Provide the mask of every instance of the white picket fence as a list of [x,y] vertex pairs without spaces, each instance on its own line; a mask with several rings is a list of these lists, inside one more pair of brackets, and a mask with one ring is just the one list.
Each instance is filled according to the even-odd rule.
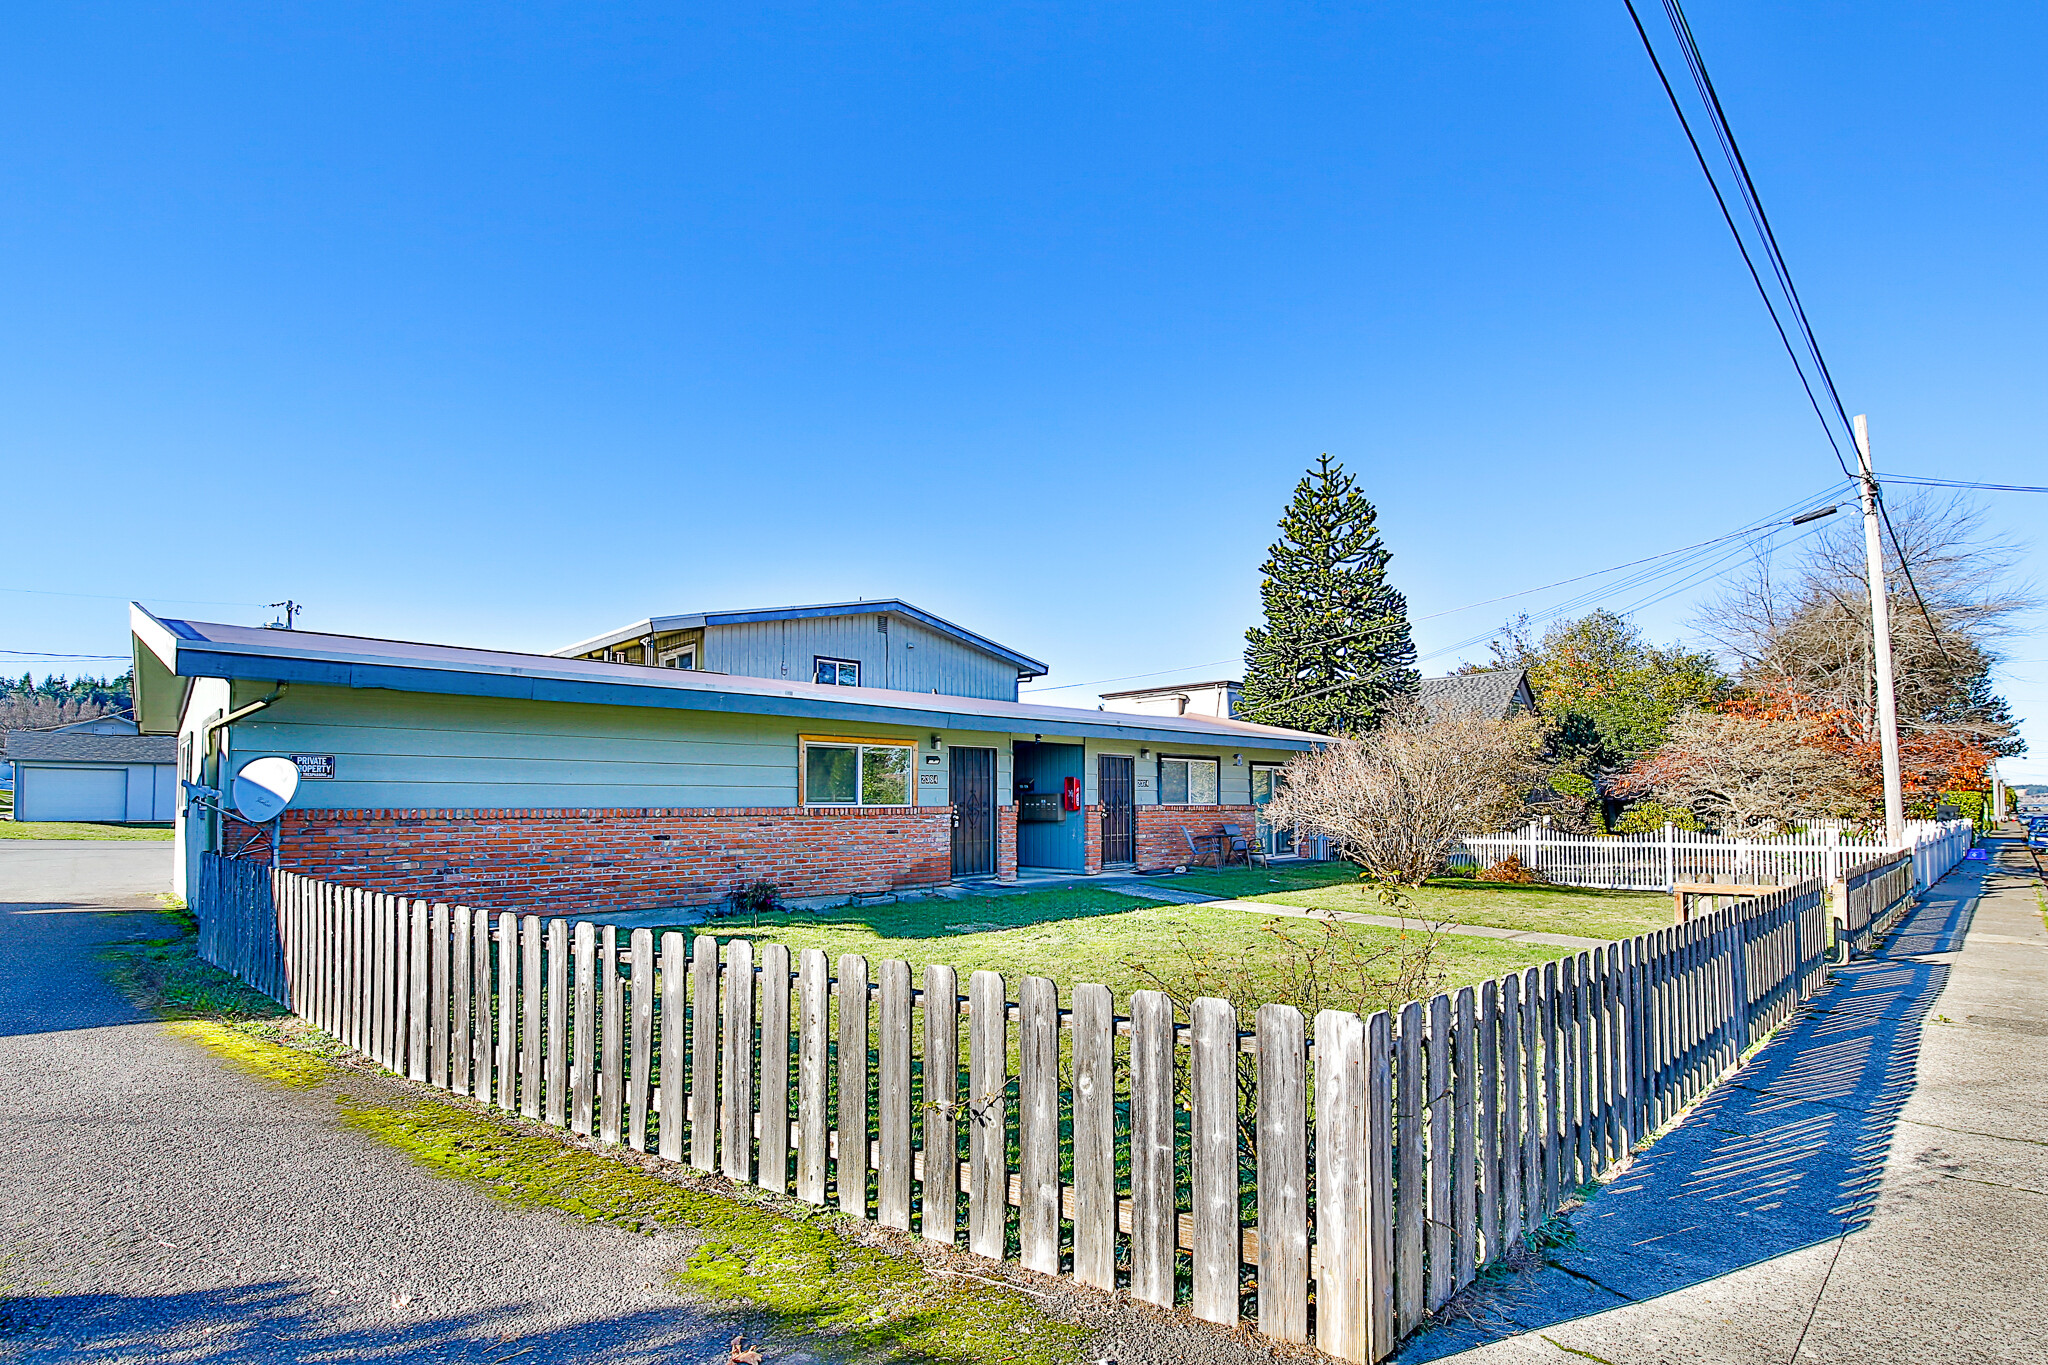
[[[1484,868],[1512,855],[1556,884],[1613,889],[1670,891],[1676,884],[1721,881],[1753,885],[1786,885],[1814,877],[1832,885],[1852,866],[1896,851],[1880,838],[1857,836],[1832,828],[1774,838],[1736,838],[1666,827],[1660,832],[1617,837],[1568,834],[1536,821],[1513,833],[1467,839],[1451,856],[1453,866]],[[1925,891],[1955,866],[1974,842],[1974,826],[1966,820],[1946,822],[1910,821],[1905,828],[1906,843],[1914,855],[1917,887]]]

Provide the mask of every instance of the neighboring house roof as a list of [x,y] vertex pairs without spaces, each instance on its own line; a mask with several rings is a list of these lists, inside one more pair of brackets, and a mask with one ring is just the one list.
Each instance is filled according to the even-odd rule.
[[1503,719],[1517,711],[1536,709],[1533,694],[1528,686],[1525,669],[1498,669],[1486,671],[1422,679],[1418,696],[1422,705],[1434,715],[1459,712]]
[[857,602],[718,611],[650,618],[555,651],[556,657],[571,657],[641,639],[647,635],[724,625],[833,616],[891,614],[900,615],[1016,666],[1022,676],[1037,677],[1048,673],[1048,665],[899,599],[877,599]]
[[1064,735],[1164,743],[1179,741],[1304,750],[1323,744],[1324,737],[1301,731],[1213,717],[1154,716],[864,687],[846,688],[796,680],[707,673],[504,651],[158,618],[132,603],[136,711],[151,731],[174,730],[183,691],[179,678],[210,677],[359,688],[802,717],[1015,734],[1054,730]]
[[176,762],[176,738],[170,735],[97,734],[74,731],[13,730],[6,733],[6,753],[10,760],[21,762],[50,762],[54,761],[135,764],[168,764]]
[[1219,688],[1242,688],[1242,682],[1236,678],[1202,682],[1191,682],[1098,694],[1104,700],[1174,694],[1178,692]]

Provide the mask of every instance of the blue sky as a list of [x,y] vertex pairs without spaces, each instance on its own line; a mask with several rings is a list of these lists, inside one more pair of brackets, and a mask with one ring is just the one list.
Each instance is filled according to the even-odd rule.
[[[1256,610],[1256,567],[1294,480],[1320,450],[1345,460],[1375,500],[1434,672],[1518,603],[1434,614],[1726,532],[1825,489],[1838,473],[1619,5],[897,5],[822,6],[43,6],[14,14],[0,104],[0,415],[7,589],[0,593],[0,648],[118,653],[129,595],[176,614],[256,621],[281,596],[306,602],[305,627],[546,649],[653,612],[898,594],[1053,662],[1055,685],[1181,669],[1225,673]],[[1701,4],[1692,17],[1851,411],[1871,411],[1880,469],[2042,483],[2044,98],[2036,64],[2048,16],[2038,4]],[[2004,688],[2023,712],[2048,716],[2048,638],[2018,641]],[[1641,610],[1654,635],[1680,635],[1697,588]],[[2048,497],[1993,503],[2005,531],[2031,538]],[[2030,726],[2038,755],[2008,771],[2048,781],[2048,725]]]

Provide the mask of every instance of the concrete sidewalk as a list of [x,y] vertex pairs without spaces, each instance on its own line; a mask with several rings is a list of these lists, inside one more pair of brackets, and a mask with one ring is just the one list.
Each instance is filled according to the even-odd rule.
[[1996,862],[1965,861],[1908,916],[1878,955],[1838,970],[1828,992],[1571,1220],[1575,1241],[1550,1251],[1542,1268],[1471,1291],[1401,1351],[1402,1362],[1698,1362],[2048,1362],[2048,1005],[2048,943],[2032,860],[2015,839],[1994,843]]

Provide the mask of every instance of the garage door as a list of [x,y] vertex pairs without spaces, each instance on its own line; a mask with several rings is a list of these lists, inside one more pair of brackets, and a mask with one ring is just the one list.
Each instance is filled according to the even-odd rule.
[[18,799],[24,821],[125,821],[127,813],[127,771],[123,768],[106,769],[29,767],[20,773]]

